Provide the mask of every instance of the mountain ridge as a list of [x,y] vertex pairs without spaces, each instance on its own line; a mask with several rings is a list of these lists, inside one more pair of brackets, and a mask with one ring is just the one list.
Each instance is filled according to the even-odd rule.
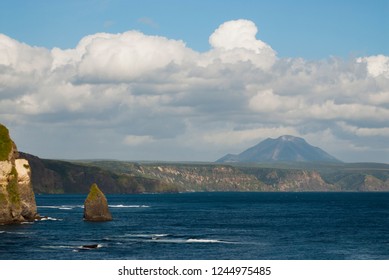
[[302,138],[289,135],[284,135],[275,139],[271,138],[267,138],[256,145],[249,148],[239,154],[227,154],[215,162],[222,163],[245,162],[248,163],[252,162],[256,163],[277,162],[342,162],[318,147],[313,146],[308,143]]

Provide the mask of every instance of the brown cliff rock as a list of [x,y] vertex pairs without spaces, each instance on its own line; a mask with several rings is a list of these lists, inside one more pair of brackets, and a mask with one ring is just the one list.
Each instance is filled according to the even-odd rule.
[[18,223],[26,221],[32,221],[38,217],[34,193],[32,189],[31,180],[31,172],[29,164],[27,160],[18,158],[19,156],[16,146],[9,136],[9,131],[4,125],[0,124],[0,224],[5,224]]
[[106,197],[101,191],[96,184],[92,184],[90,191],[84,203],[84,220],[89,221],[111,221],[112,217],[108,207],[108,203]]

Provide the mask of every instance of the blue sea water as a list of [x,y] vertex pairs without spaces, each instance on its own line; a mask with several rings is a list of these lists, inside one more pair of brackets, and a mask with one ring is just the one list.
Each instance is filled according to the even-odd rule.
[[[322,259],[340,260],[345,259],[389,259],[389,193],[184,193],[176,194],[109,195],[107,197],[114,220],[110,222],[98,223],[83,221],[83,203],[86,195],[40,195],[36,197],[39,214],[49,217],[41,221],[19,225],[0,226],[0,259],[190,259]],[[83,248],[84,245],[98,245],[92,249]]]

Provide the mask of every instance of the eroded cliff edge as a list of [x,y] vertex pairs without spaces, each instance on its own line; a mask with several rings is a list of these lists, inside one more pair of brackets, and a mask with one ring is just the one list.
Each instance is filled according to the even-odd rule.
[[38,217],[36,204],[31,182],[31,169],[27,160],[20,158],[15,144],[10,137],[8,129],[4,125],[0,124],[0,224],[5,224],[18,223],[26,221],[32,221]]

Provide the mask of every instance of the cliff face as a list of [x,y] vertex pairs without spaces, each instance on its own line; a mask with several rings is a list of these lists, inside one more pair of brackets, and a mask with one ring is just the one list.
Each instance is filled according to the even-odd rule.
[[127,172],[121,172],[122,166],[115,166],[114,163],[120,164],[117,162],[109,162],[109,165],[113,167],[112,170],[104,166],[104,162],[98,162],[103,165],[102,167],[84,163],[67,162],[58,160],[53,160],[41,159],[32,155],[24,153],[20,153],[20,157],[25,158],[30,164],[32,172],[32,183],[35,193],[55,194],[68,193],[88,193],[90,184],[96,183],[105,194],[118,193],[127,194],[149,192],[147,193],[174,192],[178,192],[177,187],[169,185],[155,178],[151,178],[142,176],[138,176],[130,170]]
[[8,129],[4,126],[0,124],[0,224],[4,224],[17,223],[25,221],[32,221],[37,215],[37,211],[34,193],[33,192],[31,182],[31,169],[27,160],[23,159],[20,159],[15,144],[10,138]]
[[178,165],[164,165],[143,165],[140,170],[138,168],[139,175],[150,176],[168,184],[177,186],[182,191],[263,191],[268,190],[267,186],[261,182],[254,176],[245,173],[231,166],[213,165],[192,165],[188,164]]

